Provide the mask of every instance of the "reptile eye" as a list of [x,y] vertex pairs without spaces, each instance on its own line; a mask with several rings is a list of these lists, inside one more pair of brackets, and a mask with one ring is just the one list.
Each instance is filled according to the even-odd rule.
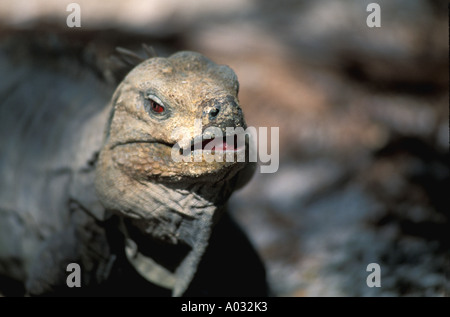
[[165,110],[165,108],[155,101],[154,100],[150,100],[150,107],[152,112],[157,113],[159,114],[164,112]]
[[147,93],[144,97],[145,101],[144,102],[144,107],[146,111],[153,119],[160,120],[164,120],[170,117],[171,111],[170,107],[168,104],[167,106],[163,103],[159,97],[152,93]]

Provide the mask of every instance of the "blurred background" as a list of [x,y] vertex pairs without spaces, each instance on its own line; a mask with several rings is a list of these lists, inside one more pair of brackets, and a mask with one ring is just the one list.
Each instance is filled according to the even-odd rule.
[[[161,57],[179,50],[199,51],[218,63],[230,65],[237,73],[240,83],[240,100],[248,125],[258,127],[280,127],[280,165],[277,173],[256,175],[244,189],[234,194],[230,202],[230,210],[245,229],[265,262],[270,285],[275,296],[450,296],[449,169],[449,99],[448,2],[419,0],[376,0],[381,8],[381,28],[369,28],[366,24],[368,1],[355,0],[315,1],[293,0],[237,0],[221,1],[199,0],[118,1],[2,0],[0,4],[0,43],[2,94],[9,94],[4,78],[25,80],[12,65],[24,65],[31,59],[42,59],[42,69],[52,69],[52,62],[66,65],[74,79],[78,76],[77,67],[96,75],[89,80],[103,81],[111,88],[103,95],[110,96],[116,81],[109,62],[116,45],[140,52],[142,42],[152,45]],[[73,1],[81,6],[81,28],[68,28],[66,7]],[[381,288],[367,287],[368,263],[378,263],[381,268]]]

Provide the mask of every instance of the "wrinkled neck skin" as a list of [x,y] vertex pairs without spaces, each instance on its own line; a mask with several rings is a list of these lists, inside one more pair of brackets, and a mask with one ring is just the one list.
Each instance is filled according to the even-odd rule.
[[103,164],[108,158],[108,150],[100,154],[96,174],[96,183],[97,193],[106,210],[120,216],[122,220],[121,230],[126,238],[126,256],[135,269],[147,280],[157,285],[172,289],[172,296],[181,296],[187,289],[195,273],[200,260],[206,249],[214,225],[224,210],[225,204],[239,180],[240,168],[236,168],[221,177],[205,177],[197,179],[173,182],[164,182],[160,180],[140,182],[123,173],[112,164]]
[[[201,258],[205,251],[214,225],[224,210],[223,202],[215,201],[221,193],[226,193],[229,187],[226,182],[215,184],[206,184],[194,185],[189,188],[173,188],[160,184],[150,183],[146,184],[153,195],[147,198],[153,200],[150,205],[155,207],[154,213],[165,216],[156,218],[143,215],[139,218],[122,217],[122,230],[126,237],[126,254],[129,261],[142,276],[153,283],[166,288],[171,288],[174,296],[181,296],[190,284]],[[142,203],[149,204],[148,200]]]

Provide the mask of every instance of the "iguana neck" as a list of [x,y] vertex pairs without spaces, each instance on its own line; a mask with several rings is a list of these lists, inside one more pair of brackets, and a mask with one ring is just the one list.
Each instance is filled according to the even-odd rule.
[[[152,186],[150,191],[154,200],[151,205],[156,207],[154,211],[137,218],[135,213],[132,218],[122,217],[121,229],[126,239],[126,254],[128,259],[133,266],[143,277],[157,285],[172,289],[173,296],[181,296],[190,284],[201,258],[207,247],[212,228],[224,210],[225,197],[229,198],[228,184],[224,182],[216,184],[195,184],[183,189],[168,185],[148,183]],[[155,218],[155,214],[161,215]]]

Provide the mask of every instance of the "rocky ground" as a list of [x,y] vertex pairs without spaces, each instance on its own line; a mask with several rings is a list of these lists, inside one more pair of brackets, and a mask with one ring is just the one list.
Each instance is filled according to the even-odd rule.
[[[279,170],[272,174],[257,174],[249,185],[232,197],[230,205],[233,214],[246,229],[265,262],[273,294],[279,296],[446,296],[450,295],[449,210],[447,195],[449,186],[448,73],[448,10],[446,1],[380,1],[382,28],[368,28],[366,22],[368,1],[229,1],[222,3],[207,1],[154,1],[144,6],[143,1],[134,0],[124,5],[118,1],[102,2],[78,1],[82,9],[82,28],[77,30],[65,28],[66,6],[56,1],[33,2],[5,1],[0,2],[0,42],[12,37],[36,38],[47,46],[62,41],[82,44],[82,51],[106,80],[113,80],[107,70],[107,58],[115,45],[138,49],[141,42],[150,43],[162,56],[183,48],[198,51],[216,61],[230,65],[237,73],[241,86],[240,98],[248,124],[257,127],[280,127]],[[378,263],[381,268],[381,287],[369,288],[366,283],[368,263]]]

